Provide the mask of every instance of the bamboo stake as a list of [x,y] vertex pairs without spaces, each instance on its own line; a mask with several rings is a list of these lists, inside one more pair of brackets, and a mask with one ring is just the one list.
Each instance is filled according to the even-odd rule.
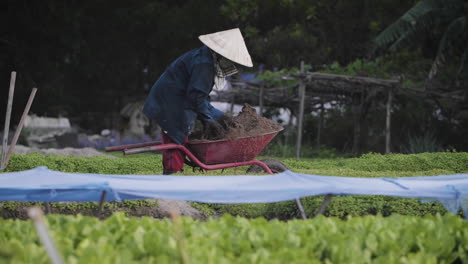
[[103,207],[106,197],[107,192],[105,191],[103,191],[100,198],[98,209],[96,213],[96,217],[99,217],[101,215]]
[[[301,77],[299,88],[299,97],[300,103],[299,107],[298,120],[298,126],[296,148],[296,158],[300,158],[301,145],[302,141],[303,119],[304,114],[305,96],[305,83],[303,79],[303,77]],[[304,61],[301,61],[301,74],[304,74]]]
[[263,116],[264,100],[264,85],[262,84],[259,89],[259,108],[260,108],[259,112],[259,116]]
[[14,150],[25,120],[28,114],[33,101],[37,90],[37,88],[33,88],[32,90],[29,98],[19,123],[14,136],[10,145],[8,149],[8,152],[4,159],[4,161],[1,165],[0,169],[3,169],[7,167],[10,158]]
[[320,208],[319,209],[316,213],[314,217],[318,217],[317,216],[324,213],[328,205],[331,201],[333,197],[333,194],[327,194],[324,199],[322,203]]
[[296,203],[300,211],[302,219],[305,220],[307,220],[307,216],[306,215],[304,209],[300,200],[300,198],[296,198]]
[[185,264],[190,264],[191,262],[190,256],[188,255],[186,242],[184,237],[184,233],[182,220],[180,217],[180,212],[177,208],[173,208],[170,212],[170,216],[173,222],[173,236],[176,241],[178,252],[179,250],[180,256],[180,263]]
[[4,169],[3,168],[4,161],[6,158],[7,153],[8,137],[10,123],[12,106],[13,101],[14,91],[16,79],[16,72],[12,70],[11,74],[9,90],[9,95],[8,99],[6,116],[5,121],[4,131],[2,145],[2,152],[0,164],[0,170]]
[[323,101],[321,101],[320,112],[319,120],[318,124],[317,133],[317,150],[320,150],[321,144],[321,138],[322,130],[324,123],[324,105]]
[[62,264],[63,262],[55,246],[53,241],[50,236],[46,226],[44,222],[44,215],[41,209],[37,207],[33,207],[28,210],[28,216],[33,220],[34,224],[39,236],[40,240],[44,246],[48,255],[51,260],[52,264]]

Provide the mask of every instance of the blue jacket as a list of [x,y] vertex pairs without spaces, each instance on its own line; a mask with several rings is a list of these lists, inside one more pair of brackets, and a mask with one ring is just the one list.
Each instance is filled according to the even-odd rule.
[[214,84],[215,69],[212,54],[208,47],[204,46],[203,47],[187,52],[172,63],[156,82],[151,89],[143,109],[143,113],[149,118],[155,121],[167,135],[177,143],[182,144],[184,139],[190,132],[197,118],[205,122],[213,122],[224,114],[209,103],[209,95]]

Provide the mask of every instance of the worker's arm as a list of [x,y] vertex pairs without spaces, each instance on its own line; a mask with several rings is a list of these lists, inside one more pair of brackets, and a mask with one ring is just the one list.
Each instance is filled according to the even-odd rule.
[[214,66],[210,63],[201,63],[194,65],[192,70],[187,95],[189,103],[189,108],[196,112],[199,119],[205,122],[213,122],[220,118],[223,113],[217,109],[212,106],[209,102],[209,94],[212,90],[214,78]]

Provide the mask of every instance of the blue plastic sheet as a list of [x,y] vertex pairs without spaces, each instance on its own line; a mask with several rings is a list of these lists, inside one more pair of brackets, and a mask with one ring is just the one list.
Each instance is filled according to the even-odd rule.
[[380,195],[413,198],[417,198],[426,201],[439,200],[449,211],[457,213],[460,208],[464,210],[464,215],[468,217],[468,174],[390,178],[368,178],[324,176],[295,173],[288,170],[279,174],[260,176],[254,175],[216,176],[120,175],[87,174],[83,173],[67,173],[50,170],[45,167],[39,167],[34,169],[25,171],[0,174],[0,200],[9,201],[35,201],[48,202],[71,201],[99,201],[103,190],[107,192],[106,201],[114,201],[156,198],[215,203],[266,203],[290,200],[303,197],[328,194],[339,195]]

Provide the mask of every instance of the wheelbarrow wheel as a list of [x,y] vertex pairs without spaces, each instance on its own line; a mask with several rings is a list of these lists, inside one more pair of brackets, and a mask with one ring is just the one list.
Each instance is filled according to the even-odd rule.
[[[266,159],[262,160],[259,161],[263,162],[266,165],[271,169],[273,173],[279,173],[289,169],[287,167],[285,164],[278,160],[272,159]],[[253,165],[249,167],[246,172],[249,173],[260,173],[264,172],[263,168],[257,165]]]

